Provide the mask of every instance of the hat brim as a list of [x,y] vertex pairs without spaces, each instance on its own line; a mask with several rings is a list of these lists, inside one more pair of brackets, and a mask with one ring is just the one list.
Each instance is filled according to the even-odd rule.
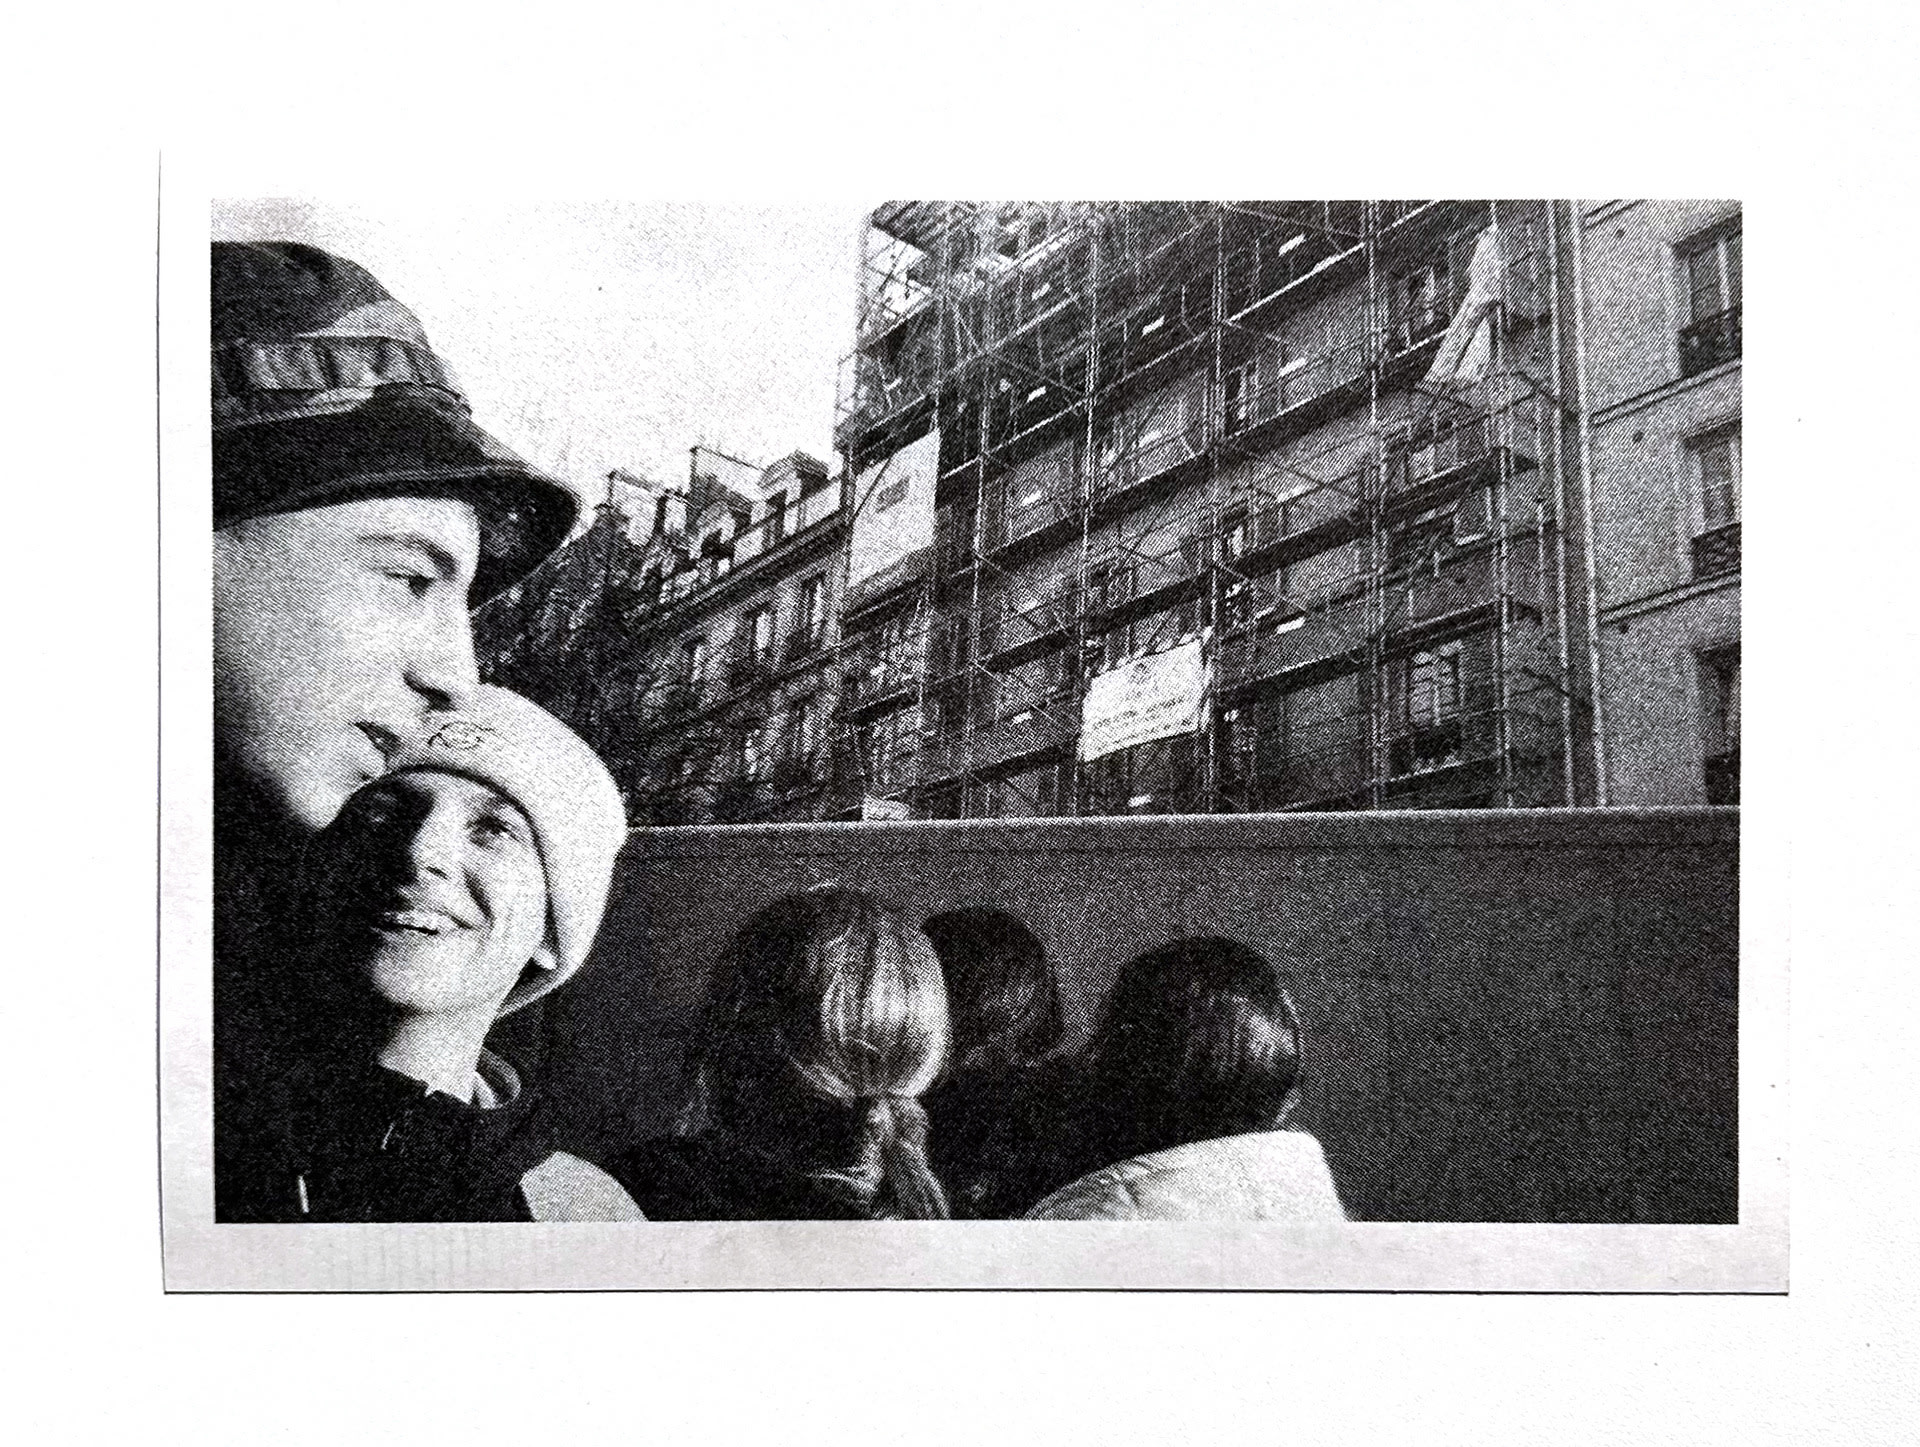
[[214,429],[214,527],[218,529],[247,518],[373,498],[401,496],[445,497],[470,503],[477,512],[481,532],[481,554],[469,600],[476,607],[520,580],[564,542],[580,514],[578,499],[565,485],[531,467],[476,425],[457,402],[424,388],[383,387],[369,401],[330,413]]

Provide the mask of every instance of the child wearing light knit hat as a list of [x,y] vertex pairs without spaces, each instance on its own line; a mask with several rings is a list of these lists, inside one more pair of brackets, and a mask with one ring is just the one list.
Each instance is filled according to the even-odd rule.
[[494,1021],[554,990],[585,964],[606,904],[614,863],[628,831],[621,799],[603,763],[579,737],[545,710],[504,689],[487,686],[469,709],[432,717],[418,739],[391,757],[389,772],[357,792],[312,848],[308,904],[315,909],[314,958],[336,1000],[329,1088],[318,1090],[290,1152],[286,1220],[640,1219],[630,1199],[595,1166],[552,1148],[550,1120],[511,1065],[483,1047]]

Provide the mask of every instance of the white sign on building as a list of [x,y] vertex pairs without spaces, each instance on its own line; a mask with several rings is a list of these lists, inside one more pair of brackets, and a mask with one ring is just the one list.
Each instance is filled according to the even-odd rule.
[[863,470],[856,479],[849,549],[848,592],[879,593],[903,578],[934,542],[934,499],[940,449],[940,434],[937,428],[913,443]]
[[1092,677],[1084,702],[1078,756],[1086,762],[1139,744],[1196,732],[1203,722],[1208,679],[1200,640],[1195,639],[1168,650],[1138,658]]

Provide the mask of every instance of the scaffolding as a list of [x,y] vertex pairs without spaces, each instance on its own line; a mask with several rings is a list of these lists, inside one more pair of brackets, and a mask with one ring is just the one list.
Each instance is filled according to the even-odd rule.
[[[856,350],[842,363],[836,434],[852,475],[939,429],[932,566],[842,619],[845,666],[835,778],[843,814],[880,802],[927,817],[1572,804],[1575,688],[1569,683],[1554,212],[1546,201],[1016,203],[888,202],[866,218]],[[1076,752],[1088,683],[1104,669],[1198,639],[1212,680],[1201,729],[1083,762]],[[1467,293],[1476,246],[1491,232],[1501,273],[1485,368],[1467,383],[1429,387],[1425,375]]]

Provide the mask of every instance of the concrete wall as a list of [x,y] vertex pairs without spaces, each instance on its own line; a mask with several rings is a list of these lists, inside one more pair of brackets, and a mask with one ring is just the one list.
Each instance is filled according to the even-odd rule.
[[665,830],[637,833],[622,863],[614,904],[590,969],[548,1003],[546,1077],[594,1147],[664,1131],[678,1102],[679,1059],[714,957],[751,911],[784,893],[828,880],[863,885],[897,901],[913,919],[966,903],[1014,910],[1044,939],[1066,989],[1073,1045],[1087,1038],[1118,965],[1136,952],[1184,934],[1225,933],[1264,951],[1294,984],[1311,1060],[1300,1122],[1322,1137],[1349,1209],[1367,1219],[1642,1222],[1733,1221],[1736,1212],[1737,812],[1490,812]]

